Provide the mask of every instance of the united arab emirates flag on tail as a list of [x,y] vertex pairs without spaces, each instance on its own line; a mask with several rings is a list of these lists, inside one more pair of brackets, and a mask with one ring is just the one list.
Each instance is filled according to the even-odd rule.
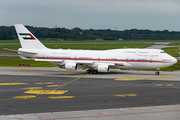
[[35,40],[35,37],[33,36],[29,33],[19,33],[19,34],[22,38],[26,40],[26,39],[29,40]]

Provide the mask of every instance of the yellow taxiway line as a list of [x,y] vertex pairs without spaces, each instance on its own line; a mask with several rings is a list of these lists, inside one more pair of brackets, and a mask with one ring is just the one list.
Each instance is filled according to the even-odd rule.
[[144,80],[163,80],[163,78],[152,78],[148,79],[140,78],[124,78],[122,79],[116,79],[114,80],[121,81],[131,81]]

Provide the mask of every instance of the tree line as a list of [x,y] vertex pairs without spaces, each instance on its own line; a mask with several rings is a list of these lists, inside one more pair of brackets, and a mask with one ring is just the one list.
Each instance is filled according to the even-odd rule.
[[[40,27],[26,26],[37,38],[46,40],[50,39],[54,40],[58,39],[56,40],[180,40],[180,31],[171,31],[165,30],[161,31],[145,30],[141,30],[135,29],[119,31],[118,30],[104,29],[95,30],[93,29],[84,30],[76,27],[76,28],[71,29],[61,28],[52,28]],[[17,39],[17,34],[16,34],[14,26],[0,26],[0,40],[6,40]]]

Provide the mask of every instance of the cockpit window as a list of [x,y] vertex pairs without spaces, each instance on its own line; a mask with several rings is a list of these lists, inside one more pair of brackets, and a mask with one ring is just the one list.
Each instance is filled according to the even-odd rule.
[[167,53],[165,51],[161,51],[160,53]]

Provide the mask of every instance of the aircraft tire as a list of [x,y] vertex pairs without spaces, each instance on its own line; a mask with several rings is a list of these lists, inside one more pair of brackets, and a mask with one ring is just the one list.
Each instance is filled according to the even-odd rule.
[[95,74],[99,73],[98,72],[97,70],[87,70],[86,73]]
[[86,73],[90,73],[90,70],[87,70]]
[[94,73],[97,74],[99,72],[96,70],[94,70]]
[[155,72],[155,75],[159,75],[159,72]]
[[91,70],[90,73],[93,74],[94,74],[94,70]]

